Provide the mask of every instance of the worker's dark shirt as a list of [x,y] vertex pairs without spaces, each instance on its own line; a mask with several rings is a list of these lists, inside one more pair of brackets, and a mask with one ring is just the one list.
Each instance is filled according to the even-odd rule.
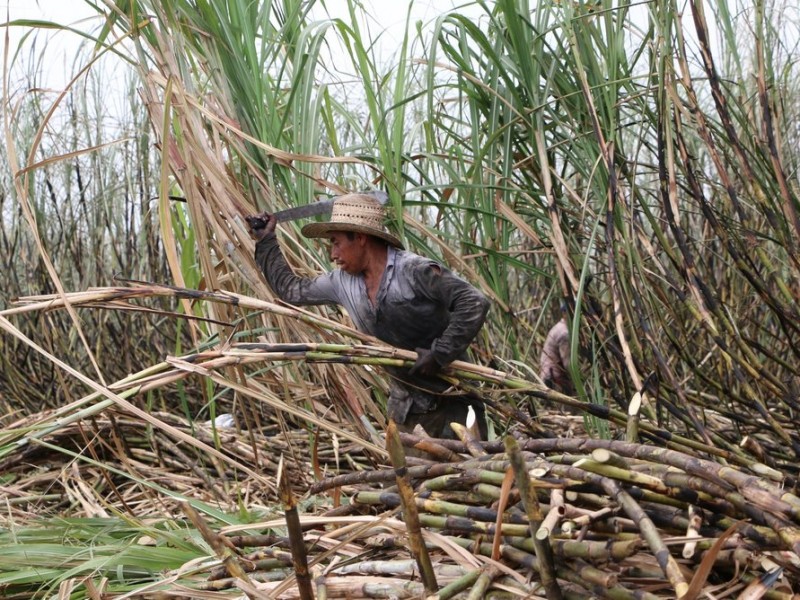
[[[285,260],[275,235],[271,233],[257,244],[255,257],[273,291],[283,300],[295,305],[339,304],[347,311],[356,328],[396,347],[411,350],[418,348],[430,349],[438,362],[443,365],[466,356],[466,350],[482,326],[490,304],[481,292],[436,262],[406,251],[389,246],[387,261],[374,304],[369,300],[363,276],[350,274],[338,269],[310,278],[296,276]],[[425,412],[436,406],[439,395],[449,386],[439,378],[409,377],[407,369],[386,368],[393,377],[389,406],[389,415],[399,423],[403,423],[408,412]]]

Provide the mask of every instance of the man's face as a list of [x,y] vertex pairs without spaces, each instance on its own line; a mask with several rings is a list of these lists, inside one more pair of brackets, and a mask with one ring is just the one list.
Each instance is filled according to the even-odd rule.
[[361,273],[364,269],[364,245],[359,243],[362,236],[356,234],[352,234],[348,238],[348,234],[343,232],[333,232],[330,237],[331,247],[330,252],[331,260],[342,270],[352,275]]

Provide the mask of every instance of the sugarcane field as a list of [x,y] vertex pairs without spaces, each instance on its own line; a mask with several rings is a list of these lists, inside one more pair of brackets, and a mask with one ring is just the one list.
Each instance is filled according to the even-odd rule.
[[800,600],[800,7],[793,1],[456,0],[8,0],[3,10],[3,168],[0,172],[0,542],[0,597],[9,600],[242,599],[607,600]]

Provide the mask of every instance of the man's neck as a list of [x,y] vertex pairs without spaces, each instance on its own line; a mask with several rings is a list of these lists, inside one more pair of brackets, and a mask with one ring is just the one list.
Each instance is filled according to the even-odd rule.
[[367,256],[367,265],[362,273],[367,280],[379,280],[382,275],[387,263],[388,257],[388,246],[377,243],[373,243],[369,248]]
[[378,292],[383,274],[385,270],[388,258],[388,246],[378,243],[371,243],[367,252],[367,262],[366,267],[362,272],[368,297],[371,303],[375,305],[377,301]]

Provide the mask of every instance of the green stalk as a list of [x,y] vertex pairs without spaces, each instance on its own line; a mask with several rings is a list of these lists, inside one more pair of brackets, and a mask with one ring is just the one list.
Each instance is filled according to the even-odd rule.
[[685,580],[679,567],[661,538],[657,529],[650,519],[630,495],[610,479],[602,478],[603,489],[618,502],[639,527],[643,537],[653,552],[657,561],[672,585],[678,598],[682,597],[689,589],[689,585]]
[[402,504],[404,517],[408,531],[410,550],[418,565],[426,591],[430,594],[435,594],[438,589],[435,573],[421,533],[416,501],[406,467],[405,456],[394,421],[390,421],[387,428],[386,437],[387,449],[395,471],[400,500]]
[[549,532],[545,535],[539,536],[543,519],[542,513],[535,490],[530,484],[527,467],[522,457],[516,440],[511,436],[505,436],[504,441],[505,448],[515,475],[515,480],[529,521],[530,533],[533,539],[534,550],[538,561],[539,573],[548,600],[558,600],[562,599],[562,592],[556,578],[552,547]]
[[278,485],[280,498],[283,505],[289,539],[290,543],[292,560],[299,595],[301,600],[314,600],[314,595],[308,565],[304,536],[298,512],[297,503],[287,474],[283,469],[283,458],[282,456],[279,468]]

